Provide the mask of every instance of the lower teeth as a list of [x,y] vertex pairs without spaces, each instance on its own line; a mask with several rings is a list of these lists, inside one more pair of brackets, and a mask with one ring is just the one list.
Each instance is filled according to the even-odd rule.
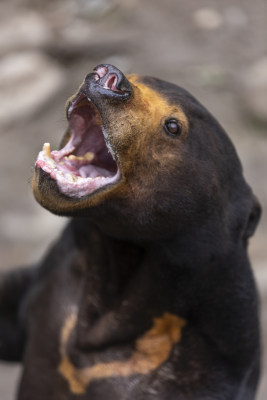
[[72,182],[75,182],[77,179],[75,176],[69,173],[65,174],[65,177]]
[[[78,176],[71,174],[73,173],[67,172],[65,173],[56,167],[58,166],[54,160],[51,156],[51,152],[50,143],[44,143],[43,148],[43,153],[45,157],[47,165],[55,172],[63,177],[72,183],[83,180],[87,180],[100,179],[104,177],[100,176],[96,176],[92,178],[93,177],[87,176]],[[90,163],[94,158],[95,154],[91,152],[88,152],[82,156],[77,156],[73,154],[64,157],[65,160],[78,161],[82,162],[86,161]],[[61,161],[57,164],[61,165],[65,165],[64,161]]]

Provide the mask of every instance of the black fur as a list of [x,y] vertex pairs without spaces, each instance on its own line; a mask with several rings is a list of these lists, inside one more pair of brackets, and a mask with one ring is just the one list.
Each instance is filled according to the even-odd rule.
[[[11,361],[24,361],[24,370],[18,396],[19,400],[75,399],[106,400],[254,400],[260,370],[260,348],[257,294],[247,254],[247,244],[257,225],[260,214],[260,206],[242,176],[242,168],[230,140],[214,118],[190,94],[174,85],[151,78],[144,78],[142,82],[154,89],[171,103],[179,105],[188,118],[190,133],[182,150],[183,166],[177,170],[177,175],[164,175],[142,209],[142,203],[127,208],[125,198],[111,199],[103,205],[95,206],[72,219],[60,238],[39,266],[32,271],[27,269],[1,277],[0,292],[0,358]],[[135,351],[136,340],[151,328],[154,318],[159,318],[166,312],[187,320],[180,341],[174,346],[168,360],[150,373],[97,379],[88,384],[84,394],[74,394],[58,370],[62,355],[60,351],[60,333],[67,317],[74,308],[77,312],[77,322],[67,345],[68,357],[77,369],[110,362],[128,360]],[[58,190],[54,187],[52,194]]]

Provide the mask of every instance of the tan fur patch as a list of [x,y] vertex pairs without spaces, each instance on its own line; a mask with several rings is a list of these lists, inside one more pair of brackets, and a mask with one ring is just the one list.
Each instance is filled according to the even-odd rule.
[[157,368],[168,359],[175,343],[180,342],[182,329],[187,324],[185,320],[177,316],[165,312],[162,317],[154,319],[152,328],[136,341],[136,349],[132,356],[127,361],[117,361],[105,363],[98,363],[91,367],[83,368],[76,368],[69,359],[66,353],[66,346],[70,335],[76,323],[77,319],[76,314],[71,314],[66,321],[61,332],[61,347],[60,349],[62,358],[58,370],[63,377],[68,381],[70,391],[75,394],[84,394],[91,381],[99,379],[119,376],[124,377],[136,374],[146,374]]
[[[140,82],[141,78],[137,75],[134,74],[126,76],[132,85],[134,94],[133,97],[133,102],[135,106],[140,107],[140,112],[136,110],[136,119],[140,119],[146,122],[148,116],[145,111],[149,111],[149,123],[155,123],[155,130],[158,124],[159,116],[160,114],[163,118],[173,116],[171,117],[176,118],[181,123],[184,133],[187,133],[188,129],[188,120],[185,114],[182,109],[179,105],[170,104],[161,94],[151,88]],[[144,127],[148,124],[147,123],[141,126]]]

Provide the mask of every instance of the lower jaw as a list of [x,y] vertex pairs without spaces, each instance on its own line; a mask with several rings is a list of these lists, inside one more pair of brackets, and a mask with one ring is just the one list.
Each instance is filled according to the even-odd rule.
[[117,174],[111,178],[100,177],[92,178],[78,178],[77,181],[73,181],[72,178],[69,178],[69,182],[65,177],[55,174],[54,171],[49,171],[45,166],[40,169],[50,175],[50,176],[56,184],[58,189],[60,193],[68,197],[81,199],[81,198],[93,195],[100,190],[106,189],[110,186],[114,185],[119,182],[120,178],[120,174],[118,170]]
[[86,177],[76,176],[70,172],[64,173],[57,167],[57,165],[48,153],[44,149],[39,153],[36,165],[36,167],[44,171],[56,182],[59,192],[67,197],[76,198],[80,199],[81,198],[92,195],[99,190],[104,189],[110,186],[115,184],[119,181],[121,177],[120,172],[118,168],[116,173],[112,176],[107,177],[101,176],[93,177]]
[[64,194],[60,189],[56,181],[42,169],[36,167],[32,183],[32,187],[35,198],[44,208],[57,215],[69,217],[91,217],[96,217],[96,211],[95,207],[99,207],[102,203],[104,205],[106,201],[114,197],[114,196],[121,186],[122,180],[120,180],[112,185],[104,186],[86,196],[75,195],[71,196]]

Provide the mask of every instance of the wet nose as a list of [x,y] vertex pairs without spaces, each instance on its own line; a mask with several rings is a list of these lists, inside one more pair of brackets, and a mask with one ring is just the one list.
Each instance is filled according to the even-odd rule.
[[125,76],[119,69],[112,65],[108,64],[101,64],[94,68],[94,78],[96,83],[104,89],[109,90],[113,93],[120,94],[124,95],[128,93],[129,94],[133,91],[130,83]]
[[105,89],[113,91],[119,93],[131,92],[132,88],[129,82],[125,76],[119,69],[112,65],[108,64],[101,64],[94,68],[96,82],[100,85]]

